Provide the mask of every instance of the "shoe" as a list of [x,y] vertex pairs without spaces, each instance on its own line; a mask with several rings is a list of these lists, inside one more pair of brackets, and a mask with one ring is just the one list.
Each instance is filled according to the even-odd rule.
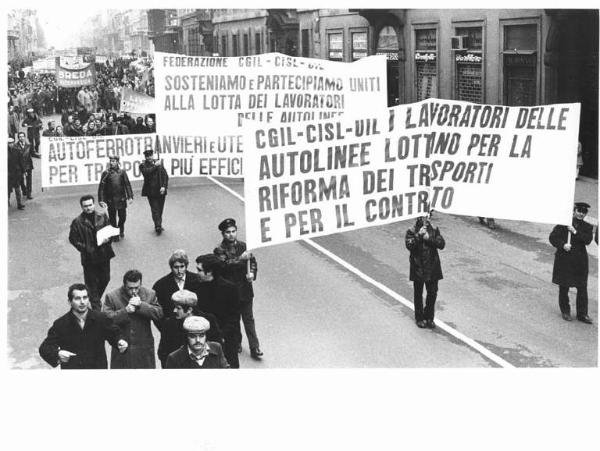
[[486,225],[485,219],[482,217],[477,218],[479,219],[479,223],[482,225]]
[[32,157],[40,159],[38,158],[41,158],[41,154],[39,153],[32,153],[32,155],[31,153]]
[[161,228],[163,227],[156,227],[155,229],[156,235],[161,235],[163,229]]
[[425,323],[426,327],[432,329],[434,329],[436,326],[434,321],[432,320],[426,320]]
[[572,318],[570,314],[568,313],[562,313],[562,318],[566,321],[572,321]]
[[417,321],[416,323],[419,328],[426,328],[427,326],[426,327],[426,322],[423,320],[419,320],[421,321]]
[[592,324],[593,322],[591,318],[587,315],[583,316],[578,316],[577,319],[578,321],[583,322],[587,324]]
[[495,220],[490,218],[489,220],[488,218],[487,224],[488,228],[492,229],[493,231],[496,227],[495,222]]
[[25,205],[21,204],[20,206],[19,204],[17,208],[20,210],[24,210],[25,209]]
[[125,235],[123,231],[121,231],[119,236],[121,237],[119,238],[124,238]]
[[118,236],[114,236],[112,239],[113,242],[118,242],[120,241],[120,237]]
[[240,343],[238,346],[238,353],[242,353],[242,346]]
[[34,198],[30,195],[28,195],[27,198],[28,200],[32,200]]
[[263,356],[263,352],[258,348],[255,348],[251,349],[251,357],[255,359],[259,359]]

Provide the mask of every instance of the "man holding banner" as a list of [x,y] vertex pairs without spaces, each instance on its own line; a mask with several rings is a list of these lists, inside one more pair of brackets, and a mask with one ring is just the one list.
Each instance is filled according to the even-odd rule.
[[140,170],[144,178],[144,182],[141,195],[148,198],[156,234],[160,235],[164,229],[162,226],[162,217],[168,185],[168,175],[160,160],[153,160],[153,150],[144,150],[145,161],[140,164]]
[[549,236],[550,243],[557,249],[554,262],[552,282],[559,285],[559,305],[563,320],[571,321],[570,309],[568,293],[570,287],[576,287],[577,291],[576,303],[577,319],[582,322],[592,325],[592,321],[588,314],[588,296],[587,289],[588,267],[588,257],[586,246],[591,243],[593,236],[593,226],[583,220],[591,206],[584,202],[577,202],[574,206],[572,224],[568,226],[562,225],[556,225]]

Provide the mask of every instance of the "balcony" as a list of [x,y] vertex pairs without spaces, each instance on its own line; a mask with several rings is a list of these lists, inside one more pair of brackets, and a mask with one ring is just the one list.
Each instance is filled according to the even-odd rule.
[[18,29],[8,29],[7,32],[7,38],[10,40],[17,40],[20,38],[20,34]]

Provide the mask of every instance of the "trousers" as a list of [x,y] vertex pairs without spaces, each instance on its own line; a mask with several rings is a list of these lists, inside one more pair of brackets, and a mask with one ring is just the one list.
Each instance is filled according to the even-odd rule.
[[[253,314],[253,298],[241,300],[241,316],[250,349],[259,348],[259,342],[256,331],[255,326],[255,322]],[[238,346],[241,345],[242,337],[240,332]]]
[[27,197],[31,196],[32,190],[32,169],[29,169],[24,172],[22,181],[21,182],[21,189],[23,196]]
[[162,227],[162,216],[164,208],[165,200],[165,196],[159,196],[157,197],[148,197],[148,201],[150,206],[151,211],[152,219],[154,223],[155,229]]
[[[127,208],[116,209],[111,203],[107,207],[109,217],[109,221],[111,226],[120,228],[121,234],[124,232],[124,226],[127,216]],[[117,215],[118,217],[118,223],[117,220]]]
[[110,260],[105,260],[107,261],[96,263],[87,263],[83,264],[84,282],[88,288],[88,295],[92,309],[99,311],[101,310],[101,298],[110,280]]
[[[587,285],[577,287],[576,304],[577,317],[583,317],[588,315],[588,300]],[[568,294],[569,290],[569,286],[559,286],[559,305],[561,313],[565,313],[570,314],[570,303]]]
[[[438,289],[438,280],[428,281],[416,280],[413,281],[414,287],[414,297],[415,319],[418,322],[424,320],[434,320],[434,310]],[[423,308],[423,287],[425,286],[427,291],[425,308]]]

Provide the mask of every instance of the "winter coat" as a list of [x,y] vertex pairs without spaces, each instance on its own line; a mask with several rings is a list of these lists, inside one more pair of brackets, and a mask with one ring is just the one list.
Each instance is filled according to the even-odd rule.
[[165,188],[164,196],[167,194],[168,184],[168,175],[162,164],[161,166],[150,162],[144,161],[140,165],[140,170],[144,179],[141,195],[145,197],[157,197],[161,196],[160,190],[161,186]]
[[7,155],[8,157],[7,168],[8,190],[10,191],[12,188],[19,187],[22,181],[24,170],[23,162],[19,150],[14,147],[15,146],[8,146]]
[[[105,348],[105,341],[116,347],[121,338],[119,329],[112,320],[103,313],[89,309],[87,315],[83,330],[79,325],[75,315],[70,311],[55,321],[49,330],[47,336],[40,346],[39,351],[40,355],[52,368],[60,364],[62,369],[107,369],[107,358]],[[67,363],[59,363],[58,352],[61,348],[76,354]]]
[[208,354],[203,362],[202,366],[198,366],[190,357],[188,351],[187,344],[170,354],[167,359],[166,369],[219,369],[230,368],[225,358],[220,344],[208,341],[207,343],[208,349]]
[[427,226],[428,239],[425,239],[417,233],[421,227],[422,223],[418,221],[415,227],[410,229],[406,232],[405,241],[406,248],[410,251],[409,262],[410,260],[410,271],[409,280],[414,281],[437,281],[443,278],[438,250],[444,249],[445,242],[438,228],[433,229],[429,222]]
[[[171,298],[172,294],[179,290],[179,288],[172,273],[170,272],[155,282],[152,288],[156,293],[159,305],[163,308],[164,319],[173,316],[174,304]],[[183,287],[183,289],[193,292],[197,294],[199,286],[201,282],[198,274],[186,271],[185,281]]]
[[89,263],[100,263],[109,260],[115,256],[114,252],[111,246],[110,242],[97,246],[96,232],[102,228],[109,225],[109,220],[107,215],[98,211],[94,211],[93,216],[95,221],[93,225],[83,212],[73,220],[70,227],[69,242],[80,252],[82,265]]
[[127,207],[127,199],[133,199],[133,192],[126,171],[119,168],[115,170],[116,169],[109,168],[102,173],[98,189],[98,202],[105,202],[108,206],[112,206],[116,209],[122,209]]
[[578,233],[571,235],[571,250],[568,252],[563,249],[563,245],[567,243],[568,235],[568,230],[567,226],[561,225],[556,225],[550,234],[549,239],[550,243],[557,249],[555,255],[552,279],[553,283],[561,286],[572,287],[582,287],[587,286],[588,270],[588,257],[586,246],[590,244],[593,238],[593,226],[583,221],[574,218],[572,224]]
[[[213,252],[217,257],[221,263],[219,270],[219,275],[234,284],[238,287],[239,297],[242,302],[250,300],[254,297],[252,282],[248,282],[246,278],[247,270],[247,260],[242,260],[238,257],[247,250],[246,243],[241,241],[236,241],[231,245],[227,241],[223,240],[220,244]],[[257,272],[257,263],[254,257],[250,259],[250,269],[253,275],[253,280],[256,280]]]
[[152,369],[156,368],[154,352],[154,341],[150,322],[158,323],[163,314],[162,309],[158,303],[155,292],[144,287],[140,287],[139,294],[141,304],[134,313],[128,313],[125,309],[129,302],[130,296],[123,286],[106,294],[102,308],[103,312],[117,324],[123,337],[129,344],[128,349],[122,354],[114,346],[111,352],[111,369]]
[[31,150],[31,146],[27,144],[21,144],[18,140],[14,145],[15,149],[17,149],[19,153],[22,162],[23,172],[34,169],[33,162],[30,151]]

